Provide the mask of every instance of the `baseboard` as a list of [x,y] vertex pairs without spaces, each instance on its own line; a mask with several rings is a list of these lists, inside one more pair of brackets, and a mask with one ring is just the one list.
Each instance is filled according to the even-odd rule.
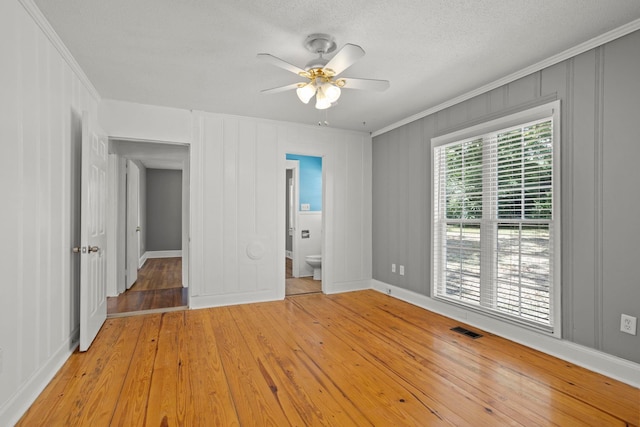
[[78,345],[79,330],[77,328],[68,340],[64,342],[45,364],[41,366],[13,396],[0,409],[0,425],[5,426],[10,426],[15,425],[46,387],[75,350]]
[[192,309],[218,307],[232,305],[245,304],[263,302],[275,301],[279,299],[276,290],[264,290],[262,291],[232,294],[224,294],[200,296],[190,296],[189,301],[189,308]]
[[144,259],[161,258],[167,258],[182,257],[182,250],[167,250],[165,251],[148,251],[142,256],[146,258]]
[[356,291],[361,290],[371,289],[371,280],[358,280],[360,281],[355,281],[335,283],[328,289],[323,289],[323,292],[327,294],[332,294],[348,292]]
[[376,280],[371,280],[371,288],[378,291],[425,309],[462,322],[534,349],[559,358],[590,370],[607,376],[635,387],[640,387],[640,364],[635,363],[597,350],[510,324],[470,311],[437,301],[423,295]]
[[138,269],[141,269],[144,265],[146,262],[148,258],[148,254],[146,251],[139,259]]

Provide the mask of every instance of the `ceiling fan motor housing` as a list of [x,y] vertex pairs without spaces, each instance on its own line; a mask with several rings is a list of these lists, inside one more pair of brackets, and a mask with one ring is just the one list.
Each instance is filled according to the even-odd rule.
[[336,47],[335,41],[333,37],[327,34],[319,33],[315,33],[317,34],[312,34],[307,37],[304,43],[306,49],[315,54],[323,55],[335,51]]
[[311,52],[318,55],[318,57],[311,60],[305,66],[305,70],[317,69],[321,69],[328,63],[327,59],[323,58],[323,55],[333,52],[336,48],[336,44],[334,38],[328,34],[320,33],[316,33],[308,36],[304,43],[305,48]]

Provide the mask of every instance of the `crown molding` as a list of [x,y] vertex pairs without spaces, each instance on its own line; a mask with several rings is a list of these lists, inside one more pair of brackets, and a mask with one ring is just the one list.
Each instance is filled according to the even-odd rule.
[[640,18],[629,23],[619,27],[548,58],[474,90],[463,94],[445,102],[413,115],[378,130],[372,133],[372,137],[375,137],[412,122],[428,116],[452,106],[510,83],[521,78],[544,69],[624,36],[640,29]]
[[99,102],[101,97],[97,90],[86,75],[71,53],[62,41],[48,21],[33,0],[18,0],[19,2],[40,28],[56,49],[80,81],[95,100]]

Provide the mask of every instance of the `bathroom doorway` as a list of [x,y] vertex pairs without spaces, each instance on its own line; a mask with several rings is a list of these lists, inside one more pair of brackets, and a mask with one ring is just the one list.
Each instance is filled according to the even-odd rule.
[[291,154],[286,154],[286,160],[285,201],[285,234],[285,296],[322,292],[322,180],[322,157]]

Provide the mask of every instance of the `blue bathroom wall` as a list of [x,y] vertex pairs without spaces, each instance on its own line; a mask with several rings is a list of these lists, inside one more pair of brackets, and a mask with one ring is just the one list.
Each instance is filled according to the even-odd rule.
[[299,201],[300,205],[305,204],[310,204],[310,211],[322,211],[322,157],[287,154],[286,157],[287,160],[299,160]]

